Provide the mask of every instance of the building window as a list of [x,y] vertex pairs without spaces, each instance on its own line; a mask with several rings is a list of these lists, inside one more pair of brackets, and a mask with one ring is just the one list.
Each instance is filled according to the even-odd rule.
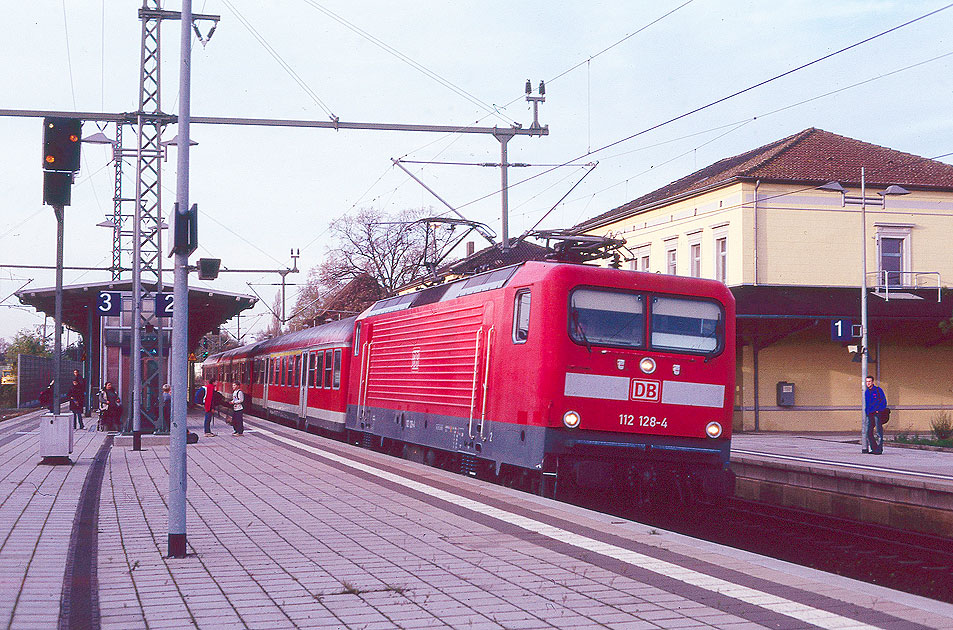
[[690,245],[690,273],[692,277],[701,277],[701,243],[694,243]]
[[633,248],[634,255],[630,263],[630,269],[636,271],[650,272],[650,252],[651,246],[647,244]]
[[672,275],[677,275],[677,249],[672,245],[666,251],[666,273]]
[[903,249],[904,239],[900,238],[880,238],[880,277],[879,282],[887,286],[902,286],[904,283],[903,272],[905,271],[903,267]]
[[720,237],[715,239],[715,253],[716,257],[715,264],[715,279],[723,283],[727,284],[727,237]]
[[912,226],[906,225],[877,225],[878,260],[878,273],[876,285],[895,287],[902,286],[912,286],[916,284],[910,262],[910,239]]

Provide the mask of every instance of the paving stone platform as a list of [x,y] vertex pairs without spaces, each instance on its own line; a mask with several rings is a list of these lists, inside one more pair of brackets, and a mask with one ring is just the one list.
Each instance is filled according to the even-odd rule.
[[[370,630],[432,628],[487,629],[588,628],[641,629],[668,628],[749,630],[754,628],[953,629],[953,606],[813,571],[473,480],[248,418],[244,437],[221,434],[188,447],[188,558],[167,559],[168,445],[152,444],[139,451],[109,443],[103,432],[78,432],[72,466],[38,466],[36,419],[0,424],[0,628],[62,628],[70,610],[90,609],[94,628],[338,628]],[[67,575],[76,537],[75,519],[83,485],[106,448],[98,506],[93,582],[94,606],[77,599],[83,585]]]

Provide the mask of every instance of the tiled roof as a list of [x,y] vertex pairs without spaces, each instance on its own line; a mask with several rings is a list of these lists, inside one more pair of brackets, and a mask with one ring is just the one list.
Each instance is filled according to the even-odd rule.
[[439,269],[437,273],[459,275],[480,272],[531,260],[543,260],[551,251],[544,247],[524,240],[516,242],[517,238],[510,238],[510,246],[505,252],[497,245],[492,245],[461,260],[449,264]]
[[953,165],[875,145],[814,128],[810,128],[793,135],[741,154],[721,160],[632,201],[581,223],[575,229],[584,230],[637,213],[640,209],[666,199],[738,180],[762,180],[778,182],[815,183],[819,185],[830,181],[837,181],[844,185],[859,186],[861,166],[865,168],[865,175],[868,185],[881,187],[894,184],[915,188],[953,189]]

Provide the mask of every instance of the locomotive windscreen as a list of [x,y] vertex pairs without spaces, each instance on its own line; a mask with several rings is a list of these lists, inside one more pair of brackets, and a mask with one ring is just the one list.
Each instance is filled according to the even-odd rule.
[[652,300],[651,319],[651,344],[653,348],[680,351],[714,353],[722,348],[724,333],[722,308],[716,302],[680,297],[654,296]]
[[572,292],[570,308],[570,335],[576,343],[631,347],[642,347],[644,343],[644,296],[639,294],[587,289],[578,289]]

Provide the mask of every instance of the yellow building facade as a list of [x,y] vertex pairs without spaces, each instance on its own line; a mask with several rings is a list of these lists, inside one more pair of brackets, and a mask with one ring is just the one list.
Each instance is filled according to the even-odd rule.
[[[579,232],[625,238],[631,270],[712,278],[725,282],[735,295],[738,312],[735,430],[797,431],[860,431],[862,386],[860,357],[861,282],[867,287],[869,373],[884,390],[893,413],[886,430],[929,431],[931,420],[939,413],[953,413],[953,339],[943,328],[953,312],[953,293],[946,288],[953,275],[953,166],[811,128],[795,135],[714,164],[577,226]],[[844,191],[819,188],[835,180]]]

